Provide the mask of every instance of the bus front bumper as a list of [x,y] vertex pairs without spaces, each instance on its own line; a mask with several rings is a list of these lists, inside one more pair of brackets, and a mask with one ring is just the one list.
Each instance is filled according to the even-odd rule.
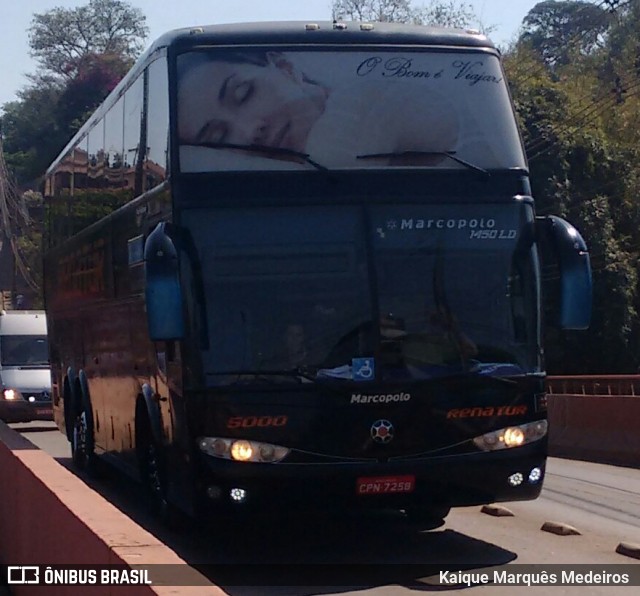
[[546,449],[538,444],[498,452],[366,463],[314,464],[258,464],[233,462],[203,455],[199,489],[207,500],[240,506],[261,506],[270,505],[302,508],[344,506],[369,508],[448,507],[470,506],[496,502],[537,499],[541,491],[545,471]]
[[36,402],[32,403],[24,400],[8,400],[0,398],[0,420],[9,423],[39,421],[53,421],[53,411],[51,402]]

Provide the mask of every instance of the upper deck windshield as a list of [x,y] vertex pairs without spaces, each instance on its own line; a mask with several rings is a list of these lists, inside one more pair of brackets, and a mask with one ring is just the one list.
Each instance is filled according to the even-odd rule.
[[287,170],[311,168],[310,162],[332,169],[418,167],[464,169],[463,161],[484,169],[525,168],[525,159],[499,57],[492,53],[475,50],[462,51],[406,48],[339,51],[263,50],[241,48],[192,51],[178,56],[177,123],[180,171],[185,172]]
[[184,223],[190,229],[202,267],[209,347],[201,353],[203,370],[210,385],[264,381],[271,375],[295,371],[310,379],[353,379],[354,358],[373,358],[377,378],[414,380],[466,373],[509,376],[538,371],[537,265],[524,231],[530,208],[516,204],[465,208],[463,217],[456,206],[373,206],[366,218],[358,207],[289,207],[183,211]]

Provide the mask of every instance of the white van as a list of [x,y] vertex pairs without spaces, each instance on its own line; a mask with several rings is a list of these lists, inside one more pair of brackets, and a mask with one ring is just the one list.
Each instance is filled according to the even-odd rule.
[[47,336],[46,316],[44,311],[0,311],[0,420],[7,422],[27,422],[37,420],[53,420],[51,397],[51,380]]

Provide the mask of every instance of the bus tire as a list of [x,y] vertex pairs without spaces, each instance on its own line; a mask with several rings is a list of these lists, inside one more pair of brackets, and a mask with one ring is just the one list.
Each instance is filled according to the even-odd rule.
[[421,530],[428,530],[437,528],[444,525],[446,516],[449,514],[451,508],[447,506],[435,506],[416,506],[408,508],[404,510],[405,515],[410,524],[417,527]]
[[71,450],[72,460],[75,466],[93,477],[98,477],[98,465],[97,456],[95,453],[95,441],[91,414],[88,410],[87,405],[76,403],[73,409],[73,421],[71,443]]
[[154,437],[150,427],[150,423],[146,415],[142,415],[137,424],[136,441],[136,449],[138,454],[140,475],[143,486],[148,498],[147,502],[152,514],[164,525],[172,529],[178,527],[179,522],[177,510],[168,502],[168,477],[165,453],[163,448]]
[[73,432],[75,420],[73,415],[74,407],[70,385],[68,378],[65,378],[63,388],[63,408],[65,427],[65,433],[70,444],[73,442]]

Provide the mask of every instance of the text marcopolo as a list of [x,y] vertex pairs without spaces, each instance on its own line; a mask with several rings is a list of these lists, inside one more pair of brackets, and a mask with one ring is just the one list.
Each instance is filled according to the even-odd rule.
[[397,222],[391,222],[390,228],[394,229],[398,227],[402,230],[439,229],[492,229],[496,227],[496,220],[491,218],[487,219],[482,218],[460,219],[423,219],[405,218]]
[[411,394],[402,392],[400,393],[379,394],[367,395],[353,393],[351,397],[351,403],[365,403],[363,404],[372,403],[381,403],[404,402],[411,400]]

